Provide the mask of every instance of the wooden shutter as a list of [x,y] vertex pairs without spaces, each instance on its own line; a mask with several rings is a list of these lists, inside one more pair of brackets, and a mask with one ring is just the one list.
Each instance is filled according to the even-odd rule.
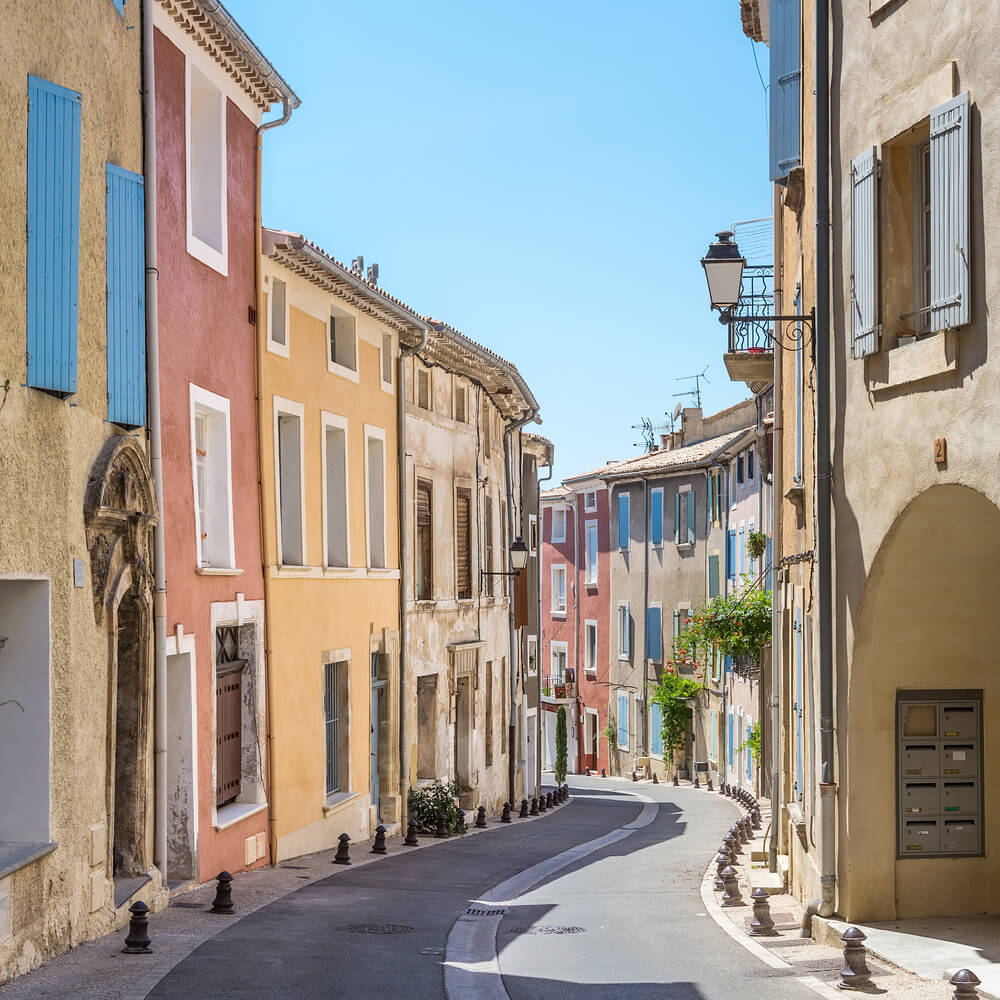
[[629,519],[630,517],[630,498],[628,493],[623,492],[618,495],[618,547],[625,550],[629,547],[630,531]]
[[433,550],[432,509],[432,484],[418,478],[416,491],[417,574],[417,600],[430,600],[433,596]]
[[662,609],[656,606],[647,608],[646,617],[646,638],[647,656],[650,660],[657,661],[662,660]]
[[627,748],[629,745],[629,728],[628,693],[618,693],[618,745]]
[[654,490],[651,494],[652,505],[651,510],[651,545],[658,546],[662,544],[663,536],[663,493],[659,490]]
[[687,543],[694,544],[696,538],[695,531],[695,495],[693,490],[687,494]]
[[468,488],[457,488],[456,493],[456,586],[458,599],[472,599],[470,554],[471,550],[470,517],[471,493]]
[[720,591],[719,566],[720,559],[718,554],[709,555],[708,567],[709,571],[709,597],[713,598],[719,595]]
[[735,565],[735,531],[730,529],[727,533],[726,564],[728,578],[734,578],[736,574]]
[[108,163],[106,169],[106,297],[108,420],[128,428],[144,426],[146,422],[146,379],[144,183],[141,176]]
[[877,252],[878,186],[877,179],[878,171],[877,150],[873,147],[851,162],[851,261],[850,298],[852,345],[852,358],[862,358],[879,350],[880,327],[877,322],[878,263]]
[[[285,327],[286,313],[286,286],[284,281],[272,276],[272,282],[270,318],[270,339],[281,346],[286,344],[286,331]],[[335,349],[335,321],[331,314],[330,323],[330,360],[334,362],[336,358]]]
[[650,751],[652,755],[662,757],[663,753],[662,724],[662,708],[659,703],[653,702],[650,706]]
[[930,173],[931,181],[930,204],[930,330],[935,331],[967,324],[971,318],[970,287],[970,266],[969,121],[970,111],[969,96],[967,92],[933,109],[930,116]]
[[431,515],[431,484],[423,480],[418,480],[416,493],[417,507],[417,524],[419,527],[426,526],[430,526],[432,522]]
[[674,504],[674,513],[673,536],[673,540],[675,544],[679,544],[681,539],[680,530],[680,509],[681,505],[680,498],[680,493],[675,493]]
[[29,75],[28,84],[27,217],[27,385],[64,395],[77,392],[77,354],[79,253],[81,94]]
[[801,0],[770,0],[769,56],[770,60],[770,109],[769,152],[770,180],[777,181],[786,178],[791,168],[801,163]]
[[216,761],[216,782],[217,786],[216,805],[221,806],[237,798],[241,792],[242,720],[242,679],[246,661],[231,661],[217,672],[216,683],[216,705],[217,711],[216,726],[217,738]]

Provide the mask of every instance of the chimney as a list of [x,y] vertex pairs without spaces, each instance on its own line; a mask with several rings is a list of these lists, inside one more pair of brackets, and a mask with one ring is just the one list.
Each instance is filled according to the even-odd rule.
[[705,439],[702,411],[701,407],[685,407],[682,412],[681,421],[681,445],[689,445]]
[[371,285],[378,286],[379,270],[379,266],[377,263],[370,264],[367,269],[367,280]]
[[364,258],[360,255],[352,259],[351,270],[355,275],[362,276],[364,273]]

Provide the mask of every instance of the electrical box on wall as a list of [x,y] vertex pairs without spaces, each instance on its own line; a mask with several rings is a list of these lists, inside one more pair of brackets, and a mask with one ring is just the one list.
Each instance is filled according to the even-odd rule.
[[904,691],[897,694],[897,781],[898,857],[978,855],[983,854],[982,697],[982,691]]

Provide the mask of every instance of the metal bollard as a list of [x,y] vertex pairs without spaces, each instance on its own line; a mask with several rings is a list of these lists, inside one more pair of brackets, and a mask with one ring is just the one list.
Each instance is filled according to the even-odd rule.
[[500,819],[501,823],[511,823],[511,806],[509,802],[504,802]]
[[735,863],[735,860],[738,853],[738,844],[732,833],[727,833],[723,840],[723,844],[726,850],[731,859],[731,863]]
[[545,795],[546,807],[548,809],[554,809],[553,793],[549,792]]
[[551,801],[551,805],[553,808],[561,804],[561,800],[560,791],[557,786],[556,790],[551,793],[552,798]]
[[653,772],[652,777],[652,783],[655,784],[659,784],[658,778],[656,772]]
[[679,777],[677,771],[675,770],[672,781],[673,787],[679,787]]
[[410,818],[407,824],[407,833],[404,842],[404,846],[418,846],[419,842],[417,836],[417,824],[414,818]]
[[752,891],[751,895],[753,910],[753,918],[751,922],[749,932],[751,936],[775,936],[777,932],[774,927],[774,922],[770,915],[769,904],[769,895],[765,888],[759,887]]
[[730,842],[728,840],[724,840],[720,845],[717,853],[725,856],[728,860],[729,864],[735,864],[735,857],[732,851]]
[[387,854],[386,839],[386,829],[384,825],[380,824],[376,828],[374,842],[370,852],[381,855]]
[[841,939],[844,943],[844,967],[840,974],[841,978],[837,988],[847,990],[864,990],[872,987],[869,970],[866,963],[866,949],[863,943],[867,937],[858,927],[850,926],[844,932]]
[[538,816],[540,811],[539,806],[539,801],[537,797],[532,797],[530,809],[529,814],[531,816]]
[[444,812],[439,812],[437,816],[436,827],[434,834],[435,838],[444,838],[448,837],[448,829],[447,818]]
[[724,868],[721,874],[724,884],[724,892],[721,906],[733,907],[745,905],[741,897],[739,888],[737,871],[730,865]]
[[602,767],[601,770],[601,776],[602,778],[606,778],[606,769]]
[[217,887],[210,911],[214,913],[231,914],[234,910],[234,905],[232,901],[232,887],[233,875],[224,869],[217,877]]
[[465,811],[458,809],[457,832],[462,835],[466,834],[468,829],[465,817]]
[[728,783],[723,783],[720,787],[721,793],[729,798],[730,792],[730,787]]
[[738,827],[735,825],[730,828],[729,835],[732,841],[732,848],[735,855],[743,855],[742,844],[742,838],[740,837]]
[[753,838],[753,834],[752,825],[749,816],[742,818],[740,823],[745,840],[749,843]]
[[976,988],[982,981],[969,969],[959,969],[948,982],[955,987],[953,1000],[978,1000],[979,995]]
[[716,867],[716,876],[714,882],[714,887],[715,891],[724,891],[724,881],[722,875],[723,870],[730,865],[731,860],[727,854],[720,851],[716,857],[715,861]]
[[726,783],[720,782],[718,791],[720,795],[726,795]]
[[742,821],[740,820],[735,823],[733,828],[735,836],[739,839],[740,844],[743,845],[747,843],[748,839],[746,836]]
[[148,931],[148,917],[149,909],[146,903],[140,900],[128,909],[131,915],[128,932],[122,952],[128,954],[152,954],[151,941]]
[[700,784],[699,779],[698,772],[696,771],[694,776],[693,787],[697,789],[700,788]]
[[333,863],[341,865],[351,865],[349,853],[350,838],[346,832],[339,835],[338,840],[339,841],[337,851]]
[[760,829],[762,826],[759,807],[755,805],[752,809],[750,814],[751,824],[754,829]]
[[563,788],[564,792],[564,801],[569,801],[571,795],[570,788],[568,784],[564,784]]
[[538,809],[539,813],[543,813],[547,811],[546,796],[543,792],[539,797]]
[[635,770],[634,769],[631,773],[631,778],[634,783],[638,781],[637,774]]
[[713,783],[711,777],[707,778],[707,790],[710,792],[714,791]]
[[527,818],[529,814],[529,805],[527,799],[522,799],[519,814],[519,818]]
[[476,828],[485,828],[487,825],[485,806],[479,805],[477,812],[477,816],[475,824]]

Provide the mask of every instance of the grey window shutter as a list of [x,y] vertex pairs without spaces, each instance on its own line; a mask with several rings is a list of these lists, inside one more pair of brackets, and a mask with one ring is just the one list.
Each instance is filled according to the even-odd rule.
[[674,513],[674,535],[673,539],[675,544],[680,544],[681,539],[680,528],[680,493],[675,494]]
[[877,279],[878,271],[877,248],[877,229],[878,207],[877,203],[878,173],[877,150],[873,147],[851,163],[851,261],[850,294],[852,357],[862,358],[878,351],[880,329],[877,322]]
[[931,184],[930,207],[930,329],[934,331],[963,325],[970,321],[969,162],[969,96],[967,92],[935,108],[930,114],[930,172]]
[[769,142],[770,180],[775,181],[786,178],[791,168],[801,163],[801,0],[770,0],[770,115]]
[[689,544],[694,544],[696,536],[695,525],[696,514],[695,511],[695,494],[693,490],[688,494],[687,507],[687,540]]

